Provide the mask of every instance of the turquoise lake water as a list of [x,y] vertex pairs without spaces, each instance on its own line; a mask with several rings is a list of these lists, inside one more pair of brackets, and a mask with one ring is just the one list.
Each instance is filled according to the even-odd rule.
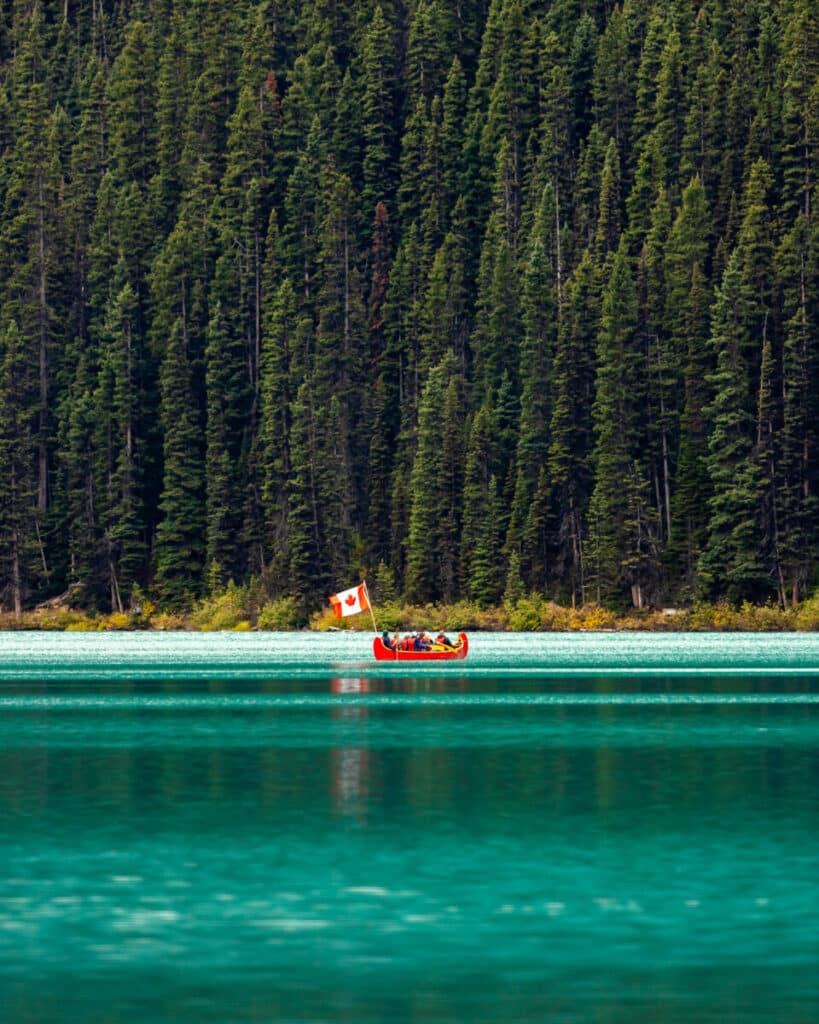
[[13,634],[0,634],[0,997],[3,1020],[19,1024],[150,1024],[154,1022],[296,1022],[374,1024],[477,1022],[813,1022],[819,1010],[819,635],[474,635],[467,661],[413,671],[373,662],[367,635],[166,634]]

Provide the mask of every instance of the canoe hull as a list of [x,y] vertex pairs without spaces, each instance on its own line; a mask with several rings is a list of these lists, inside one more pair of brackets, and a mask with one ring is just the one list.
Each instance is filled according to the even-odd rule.
[[460,633],[458,637],[458,645],[454,650],[440,651],[395,651],[385,646],[379,636],[374,637],[373,648],[376,661],[398,662],[417,661],[423,662],[438,661],[461,660],[467,656],[468,650],[468,636],[464,633]]

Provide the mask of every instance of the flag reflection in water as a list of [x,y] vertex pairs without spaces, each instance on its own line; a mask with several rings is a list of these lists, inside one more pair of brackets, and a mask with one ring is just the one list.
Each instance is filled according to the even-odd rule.
[[[369,751],[364,746],[345,746],[331,748],[331,772],[334,810],[337,814],[354,817],[363,822],[366,818],[370,776]],[[352,702],[349,706],[333,707],[333,718],[351,729],[357,724],[364,736],[368,714],[368,707]],[[372,692],[374,680],[363,678],[333,678],[331,682],[331,693],[338,695],[354,695]]]

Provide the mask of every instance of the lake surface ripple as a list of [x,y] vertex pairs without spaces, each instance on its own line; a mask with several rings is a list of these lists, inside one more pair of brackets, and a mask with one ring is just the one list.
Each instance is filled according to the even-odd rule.
[[475,635],[467,662],[417,670],[373,663],[365,635],[118,634],[0,634],[0,1003],[12,1024],[192,1024],[202,1022],[349,1022],[353,1024],[556,1022],[799,1022],[819,1020],[819,637],[812,635]]

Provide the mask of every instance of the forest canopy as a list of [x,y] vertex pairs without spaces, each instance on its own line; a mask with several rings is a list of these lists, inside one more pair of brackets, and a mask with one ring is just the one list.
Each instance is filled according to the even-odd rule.
[[64,592],[81,609],[122,612],[137,591],[177,610],[233,581],[261,580],[270,598],[292,596],[307,608],[369,571],[411,602],[468,600],[488,607],[510,588],[560,601],[644,605],[707,599],[797,602],[815,585],[817,535],[819,276],[816,194],[819,128],[819,11],[814,0],[368,0],[0,0],[0,604],[18,610]]

